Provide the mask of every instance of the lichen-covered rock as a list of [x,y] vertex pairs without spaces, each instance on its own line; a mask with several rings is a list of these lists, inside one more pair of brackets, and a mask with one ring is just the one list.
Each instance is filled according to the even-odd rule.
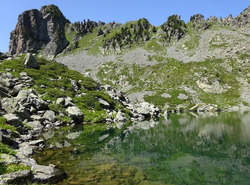
[[3,163],[8,164],[17,164],[21,161],[15,156],[3,153],[0,155],[0,157],[3,162]]

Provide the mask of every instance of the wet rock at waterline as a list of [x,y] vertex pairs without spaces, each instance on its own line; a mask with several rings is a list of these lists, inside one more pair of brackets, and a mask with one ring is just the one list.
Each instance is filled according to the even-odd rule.
[[78,123],[84,122],[83,121],[83,114],[78,107],[72,106],[73,107],[68,107],[66,110],[67,115],[72,118],[72,119]]
[[35,173],[34,174],[34,180],[35,182],[52,183],[56,183],[66,178],[66,174],[63,171],[56,168],[55,167],[54,165],[45,166],[41,165],[34,165],[33,167],[32,165],[32,169]]
[[28,182],[32,182],[33,178],[33,174],[31,170],[24,170],[22,171],[16,172],[3,175],[0,175],[0,183],[1,185],[18,184],[24,184]]

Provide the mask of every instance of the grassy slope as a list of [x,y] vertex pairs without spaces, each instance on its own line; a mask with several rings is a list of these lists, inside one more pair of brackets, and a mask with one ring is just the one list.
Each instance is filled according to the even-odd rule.
[[[244,61],[240,58],[245,54],[242,53],[235,57],[222,59],[209,58],[203,61],[192,63],[183,63],[177,60],[169,58],[166,54],[166,48],[163,43],[161,34],[161,27],[156,27],[153,33],[152,26],[150,24],[149,35],[151,39],[148,41],[138,41],[131,44],[130,50],[136,48],[142,48],[149,52],[148,61],[157,61],[158,64],[150,66],[129,65],[117,59],[117,61],[111,61],[99,67],[98,77],[103,84],[109,84],[123,90],[124,84],[129,84],[130,88],[128,88],[127,93],[146,91],[153,91],[156,93],[151,96],[146,96],[145,100],[161,107],[166,105],[172,108],[179,106],[184,108],[192,106],[196,102],[203,102],[207,104],[215,104],[222,108],[227,108],[241,103],[248,104],[239,99],[240,93],[240,84],[238,78],[245,78],[250,67],[248,63],[240,64],[239,60]],[[89,54],[100,54],[99,48],[108,40],[115,38],[122,34],[122,29],[128,28],[131,35],[131,39],[135,39],[135,34],[130,28],[138,24],[138,21],[131,21],[116,29],[112,29],[110,33],[97,37],[97,29],[83,37],[79,42],[80,48],[75,51],[80,51],[84,49],[88,49]],[[190,22],[186,24],[187,32],[182,46],[178,49],[187,51],[190,57],[194,55],[200,44],[200,37],[203,29],[195,29],[193,23]],[[208,78],[211,81],[216,80],[220,80],[220,85],[225,86],[227,85],[231,87],[225,93],[219,94],[212,94],[206,93],[197,86],[196,81],[204,77]],[[218,34],[209,41],[209,50],[213,50],[226,48],[231,46],[224,44],[226,36]],[[230,27],[226,26],[222,26],[218,23],[210,24],[210,30],[219,30],[223,29],[237,31]],[[183,90],[184,86],[196,91],[196,95]],[[177,97],[181,93],[189,97],[185,100],[182,100]],[[161,96],[165,93],[169,94],[171,98]],[[245,59],[250,57],[246,54]],[[128,52],[123,50],[122,53]],[[234,70],[227,70],[230,68]]]
[[[120,63],[110,62],[102,67],[100,69],[98,76],[103,83],[108,83],[114,85],[116,85],[111,82],[118,81],[122,75],[122,81],[127,82],[133,87],[127,92],[129,93],[145,91],[154,91],[155,95],[145,97],[145,100],[160,106],[164,106],[166,104],[173,108],[181,104],[183,108],[190,106],[194,103],[194,98],[198,98],[202,102],[209,104],[215,104],[222,108],[227,108],[239,104],[239,89],[240,85],[236,77],[245,77],[250,68],[249,65],[242,66],[237,62],[237,58],[225,60],[212,58],[205,61],[192,63],[183,63],[174,59],[160,57],[156,55],[150,57],[159,60],[158,64],[150,66],[142,67],[136,65],[130,66],[121,62]],[[221,86],[229,85],[231,88],[224,93],[220,94],[212,94],[206,93],[197,86],[196,81],[206,77],[211,81],[219,80]],[[190,88],[197,92],[195,95],[189,92],[183,91],[184,87]],[[178,99],[178,95],[181,93],[189,97],[185,100]],[[165,93],[171,94],[171,98],[167,98],[160,96]],[[122,85],[117,84],[117,88],[122,88]],[[232,72],[226,69],[232,67]],[[242,57],[244,55],[238,56],[238,58]],[[119,70],[112,70],[114,69],[121,69]]]
[[[107,101],[111,106],[114,110],[118,110],[119,106],[116,102],[111,99],[110,96],[101,91],[98,90],[98,84],[92,79],[84,76],[76,71],[70,70],[65,66],[54,61],[50,61],[43,59],[37,59],[40,66],[40,70],[32,69],[28,69],[24,67],[23,62],[23,55],[21,58],[3,62],[0,66],[0,72],[4,72],[8,69],[10,69],[12,74],[18,77],[20,72],[26,72],[29,76],[33,78],[33,88],[40,94],[42,94],[42,99],[47,100],[55,101],[58,97],[72,97],[73,101],[81,110],[84,114],[84,122],[101,122],[107,117],[106,112],[100,105],[97,98],[101,98]],[[71,87],[70,79],[75,80],[79,84],[80,88],[77,92],[74,91],[72,85]],[[50,109],[54,110],[55,112],[64,111],[63,108],[55,104],[50,104]],[[70,121],[66,118],[61,118],[66,121]],[[42,85],[47,87],[42,89]]]

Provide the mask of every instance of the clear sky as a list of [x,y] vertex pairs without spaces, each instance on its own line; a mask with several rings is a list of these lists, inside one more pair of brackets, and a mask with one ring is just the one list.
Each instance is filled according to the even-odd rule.
[[140,18],[147,18],[151,24],[158,26],[165,22],[170,15],[176,14],[180,15],[183,20],[187,22],[191,16],[197,13],[201,13],[207,18],[211,16],[215,16],[224,18],[231,14],[235,16],[239,15],[242,11],[250,5],[250,0],[122,0],[49,0],[2,0],[0,6],[0,16],[1,20],[0,35],[0,51],[7,52],[9,43],[10,33],[14,29],[17,22],[18,15],[22,13],[23,11],[31,9],[40,9],[43,5],[54,4],[58,6],[62,12],[71,22],[80,21],[84,19],[88,19],[96,21],[102,21],[107,23],[113,21],[124,23],[133,20],[137,20]]

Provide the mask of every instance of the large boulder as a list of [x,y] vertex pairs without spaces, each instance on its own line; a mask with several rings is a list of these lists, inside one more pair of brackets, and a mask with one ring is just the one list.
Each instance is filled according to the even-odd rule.
[[35,173],[34,174],[34,180],[35,182],[50,183],[56,183],[66,178],[66,174],[61,170],[56,168],[52,165],[48,166],[38,165],[34,165],[33,167],[32,165],[32,169]]
[[83,122],[83,114],[78,107],[74,106],[70,106],[72,107],[68,107],[66,110],[67,115],[72,118],[75,122],[79,123]]
[[2,99],[1,103],[2,109],[6,111],[7,113],[11,113],[15,114],[21,118],[24,119],[28,119],[30,116],[30,114],[27,108],[26,108],[20,103],[16,100],[12,98],[6,98]]
[[22,171],[17,172],[1,175],[0,176],[0,184],[3,185],[14,184],[18,185],[25,184],[28,182],[31,182],[33,178],[33,174],[32,174],[31,170],[24,170]]
[[23,105],[28,107],[32,106],[38,110],[42,110],[47,109],[48,105],[47,102],[43,101],[37,94],[34,90],[30,89],[31,90],[23,90],[19,91],[18,95],[16,95],[18,96],[14,98]]
[[142,115],[146,118],[154,117],[158,117],[158,116],[160,112],[158,108],[154,105],[147,102],[141,102],[141,103],[136,106],[138,106],[136,110],[134,111],[137,112],[137,113]]
[[57,118],[55,114],[56,113],[50,110],[47,110],[43,116],[43,118],[53,123],[54,122],[58,119]]
[[4,117],[5,118],[7,123],[16,127],[22,126],[23,125],[19,117],[18,117],[14,114],[10,114],[12,113],[8,114],[5,114]]
[[40,69],[39,68],[39,66],[36,59],[35,58],[31,53],[29,53],[25,56],[24,60],[24,64],[26,68]]

